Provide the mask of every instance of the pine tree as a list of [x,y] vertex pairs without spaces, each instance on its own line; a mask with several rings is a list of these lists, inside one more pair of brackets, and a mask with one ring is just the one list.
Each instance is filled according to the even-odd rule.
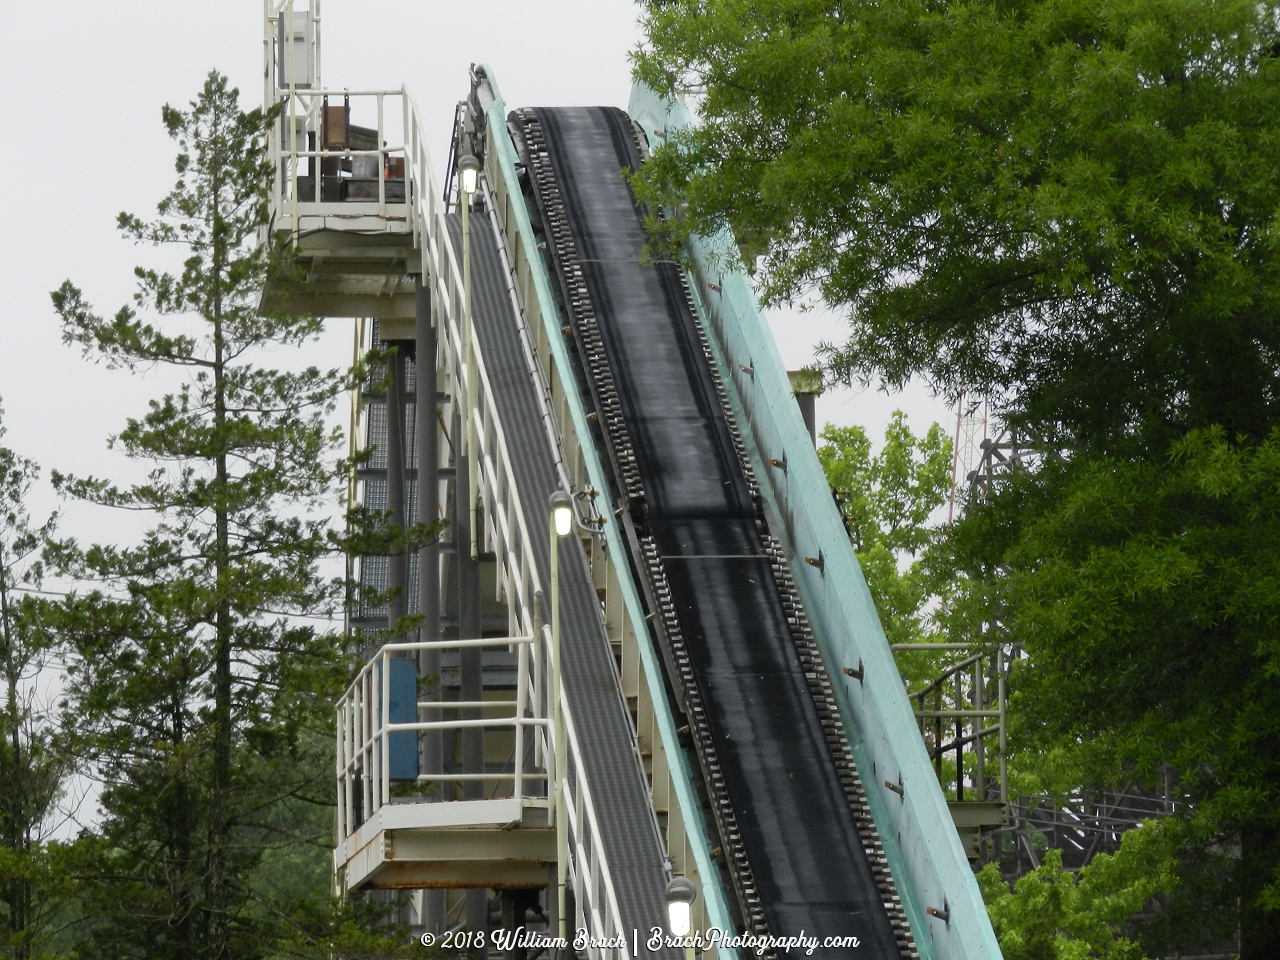
[[[322,576],[321,563],[334,546],[329,517],[345,469],[336,452],[342,437],[325,422],[351,378],[339,370],[286,370],[260,364],[316,338],[319,318],[260,314],[260,289],[272,270],[287,270],[287,261],[258,243],[272,170],[263,145],[272,113],[240,110],[238,91],[213,72],[188,110],[164,107],[163,122],[178,146],[176,186],[160,203],[154,222],[121,213],[119,228],[134,241],[186,248],[180,274],[138,267],[136,301],[109,318],[98,317],[70,280],[51,295],[67,341],[108,367],[137,371],[168,367],[186,378],[111,439],[112,447],[151,467],[146,481],[124,487],[100,478],[53,475],[65,495],[95,504],[152,515],[154,522],[135,546],[62,546],[56,551],[63,570],[93,585],[60,606],[60,627],[70,648],[67,708],[77,717],[79,742],[103,779],[101,833],[105,849],[86,897],[98,921],[82,953],[155,958],[236,958],[262,955],[281,910],[261,868],[275,847],[304,844],[295,831],[320,820],[314,808],[332,801],[332,704],[350,666],[342,634],[315,626],[340,600],[341,585]],[[312,837],[316,859],[323,856],[328,836]]]
[[60,925],[68,918],[68,902],[72,887],[67,870],[70,848],[48,839],[69,772],[69,764],[58,735],[53,685],[42,674],[56,656],[55,642],[43,614],[47,606],[36,593],[42,582],[41,548],[55,527],[56,517],[35,525],[24,503],[38,475],[37,465],[6,447],[0,447],[0,687],[0,871],[0,955],[22,960],[47,956]]

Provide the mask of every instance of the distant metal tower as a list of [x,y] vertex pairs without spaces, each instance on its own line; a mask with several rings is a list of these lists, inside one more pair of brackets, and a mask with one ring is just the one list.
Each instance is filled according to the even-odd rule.
[[989,406],[987,400],[967,391],[962,387],[957,400],[956,426],[953,442],[953,461],[951,489],[948,512],[948,524],[955,519],[957,497],[961,496],[961,487],[972,483],[983,461],[988,435],[988,414]]

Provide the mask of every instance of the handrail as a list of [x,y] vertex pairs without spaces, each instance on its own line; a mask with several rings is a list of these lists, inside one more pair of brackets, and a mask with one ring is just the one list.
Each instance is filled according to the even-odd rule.
[[[461,273],[452,243],[443,241],[449,236],[445,210],[435,188],[436,180],[424,139],[417,105],[407,88],[402,88],[406,119],[405,138],[412,148],[406,157],[406,178],[419,187],[413,191],[412,224],[417,247],[433,252],[431,277],[438,299],[445,305],[442,341],[447,350],[446,365],[461,388],[463,408],[469,410],[473,429],[454,441],[466,445],[473,436],[479,448],[477,490],[494,522],[487,529],[493,551],[507,561],[499,564],[503,590],[513,614],[519,610],[513,629],[524,634],[534,629],[533,599],[542,589],[511,459],[480,344],[463,330],[463,286]],[[469,350],[477,382],[471,384],[467,359]],[[520,572],[516,578],[511,575],[513,568]]]
[[[512,799],[545,802],[550,816],[554,816],[554,799],[542,791],[526,793],[525,781],[546,781],[555,775],[550,724],[549,698],[557,693],[555,683],[544,694],[543,678],[550,676],[550,639],[545,630],[534,635],[490,639],[387,643],[363,666],[337,704],[336,768],[338,791],[338,841],[352,835],[368,817],[391,802],[391,740],[397,733],[414,735],[413,756],[417,755],[417,737],[424,733],[454,729],[513,730],[515,739],[512,772],[415,774],[416,783],[512,780]],[[475,719],[392,720],[390,714],[393,654],[476,648],[517,650],[516,700],[512,701],[482,702],[440,701],[418,702],[414,696],[414,716],[421,717],[424,710],[515,707],[513,715]],[[526,728],[533,735],[534,763],[526,765]],[[546,758],[546,766],[539,766],[537,757]]]
[[[561,690],[561,705],[565,728],[566,747],[571,761],[564,773],[564,810],[561,815],[565,816],[569,831],[570,847],[576,853],[570,858],[570,877],[578,905],[596,942],[610,940],[624,934],[616,891],[601,838],[601,833],[582,759],[582,755],[568,699]],[[607,951],[621,960],[628,956],[624,947]],[[549,642],[550,630],[544,627]]]

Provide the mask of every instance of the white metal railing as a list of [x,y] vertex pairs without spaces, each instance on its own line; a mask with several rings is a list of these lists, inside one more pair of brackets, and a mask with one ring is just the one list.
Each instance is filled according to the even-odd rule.
[[[407,175],[404,143],[410,135],[409,101],[404,90],[345,90],[324,88],[320,81],[320,0],[302,0],[300,11],[294,0],[264,0],[264,108],[281,107],[281,115],[268,132],[268,153],[273,165],[274,182],[271,194],[271,228],[302,232],[301,215],[319,219],[321,228],[327,219],[372,218],[359,226],[363,233],[381,223],[384,230],[405,232],[412,205]],[[373,128],[356,128],[373,134],[356,137],[373,142],[352,146],[352,101],[371,108]],[[329,140],[331,114],[321,112],[333,99],[342,105],[340,145]],[[368,190],[370,183],[377,183],[373,196],[341,196],[359,185]],[[390,119],[400,119],[399,130],[389,129]],[[328,187],[336,188],[337,197],[324,197]]]
[[[376,90],[362,91],[317,89],[292,91],[282,97],[282,115],[270,134],[276,181],[273,194],[283,202],[280,212],[289,216],[288,224],[295,233],[302,229],[299,216],[332,217],[377,216],[390,224],[408,219],[412,205],[404,167],[405,145],[389,143],[388,114],[407,114],[405,90]],[[374,115],[374,146],[351,147],[349,131],[343,146],[324,143],[325,126],[321,112],[333,100],[341,100],[349,124],[351,101],[359,106],[371,102]],[[376,196],[351,196],[352,188],[376,181]],[[345,188],[347,196],[325,199],[325,189],[331,187]],[[326,171],[326,161],[332,161],[332,169]],[[301,172],[304,160],[308,171]]]
[[[585,771],[582,767],[581,752],[568,704],[566,700],[562,706],[569,761],[565,774],[563,815],[568,828],[569,864],[569,882],[574,891],[578,917],[569,917],[572,930],[585,925],[596,942],[627,942],[626,932],[622,926],[620,909]],[[591,954],[625,960],[628,956],[626,947],[610,948],[592,948]]]
[[422,136],[416,103],[405,93],[411,132],[407,173],[416,184],[413,222],[417,244],[423,255],[423,275],[430,278],[444,364],[469,428],[453,440],[472,461],[470,501],[486,518],[483,534],[485,547],[498,558],[499,596],[507,601],[512,634],[530,635],[538,628],[535,600],[542,592],[528,526],[528,514],[523,506],[485,362],[477,340],[465,326],[463,278],[449,236],[445,207],[437,194],[433,169]]
[[[546,790],[547,778],[555,776],[549,706],[558,689],[550,669],[550,637],[542,633],[522,637],[385,644],[361,670],[337,705],[338,840],[342,841],[357,831],[363,822],[392,801],[391,739],[397,735],[411,735],[413,757],[418,756],[418,739],[427,734],[469,729],[497,733],[511,732],[514,741],[510,771],[471,773],[417,773],[414,779],[419,784],[477,781],[512,782],[511,799],[544,798],[554,816],[554,794]],[[391,716],[392,659],[397,655],[432,650],[458,650],[468,648],[515,651],[517,674],[514,699],[481,701],[417,700],[414,696],[415,720],[395,722]],[[449,719],[431,718],[438,710],[460,711],[511,710],[503,716]]]
[[[541,591],[526,521],[483,357],[465,322],[463,277],[449,236],[445,205],[439,194],[418,108],[409,90],[327,90],[319,87],[319,0],[308,0],[306,13],[294,11],[294,0],[266,0],[264,62],[266,106],[283,101],[282,123],[272,125],[268,145],[277,182],[271,196],[271,229],[300,233],[308,217],[318,226],[361,233],[411,230],[414,247],[421,252],[423,281],[431,285],[433,313],[438,320],[443,366],[466,417],[463,436],[455,439],[472,468],[468,504],[485,515],[484,546],[499,558],[499,598],[508,601],[511,635],[531,635],[536,628],[534,598]],[[311,148],[309,137],[321,137],[320,111],[327,98],[374,102],[376,147],[368,150]],[[377,201],[323,202],[320,161],[371,159],[379,172]],[[402,199],[395,204],[386,197],[392,159],[403,157]],[[302,159],[309,159],[313,191],[311,201],[299,196],[299,168]],[[399,113],[401,145],[388,146],[388,119]],[[301,42],[281,42],[293,35],[279,24],[310,24],[297,32]],[[307,57],[307,68],[299,70],[290,57]],[[388,99],[399,99],[399,111],[388,110]],[[301,87],[292,81],[303,78],[316,85]]]

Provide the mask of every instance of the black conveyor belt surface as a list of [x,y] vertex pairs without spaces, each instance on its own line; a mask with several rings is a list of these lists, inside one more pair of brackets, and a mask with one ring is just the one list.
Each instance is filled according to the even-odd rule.
[[[649,808],[648,792],[633,746],[633,728],[620,694],[616,664],[602,625],[597,595],[576,537],[568,537],[561,555],[561,634],[563,679],[625,928],[646,931],[666,923],[664,867]],[[529,373],[493,232],[485,214],[473,212],[470,219],[474,327],[506,439],[542,583],[550,588],[547,516],[550,495],[559,488],[553,454],[542,421],[535,385]],[[461,222],[456,215],[448,222],[456,250],[461,260]],[[653,956],[675,960],[680,951],[664,951]]]
[[763,545],[748,485],[674,264],[641,265],[644,228],[620,169],[636,169],[640,161],[628,116],[613,108],[541,108],[536,111],[566,211],[643,482],[649,528],[663,555],[682,632],[692,658],[725,779],[773,935],[858,936],[860,948],[823,951],[823,955],[891,959],[901,955],[819,721]]

